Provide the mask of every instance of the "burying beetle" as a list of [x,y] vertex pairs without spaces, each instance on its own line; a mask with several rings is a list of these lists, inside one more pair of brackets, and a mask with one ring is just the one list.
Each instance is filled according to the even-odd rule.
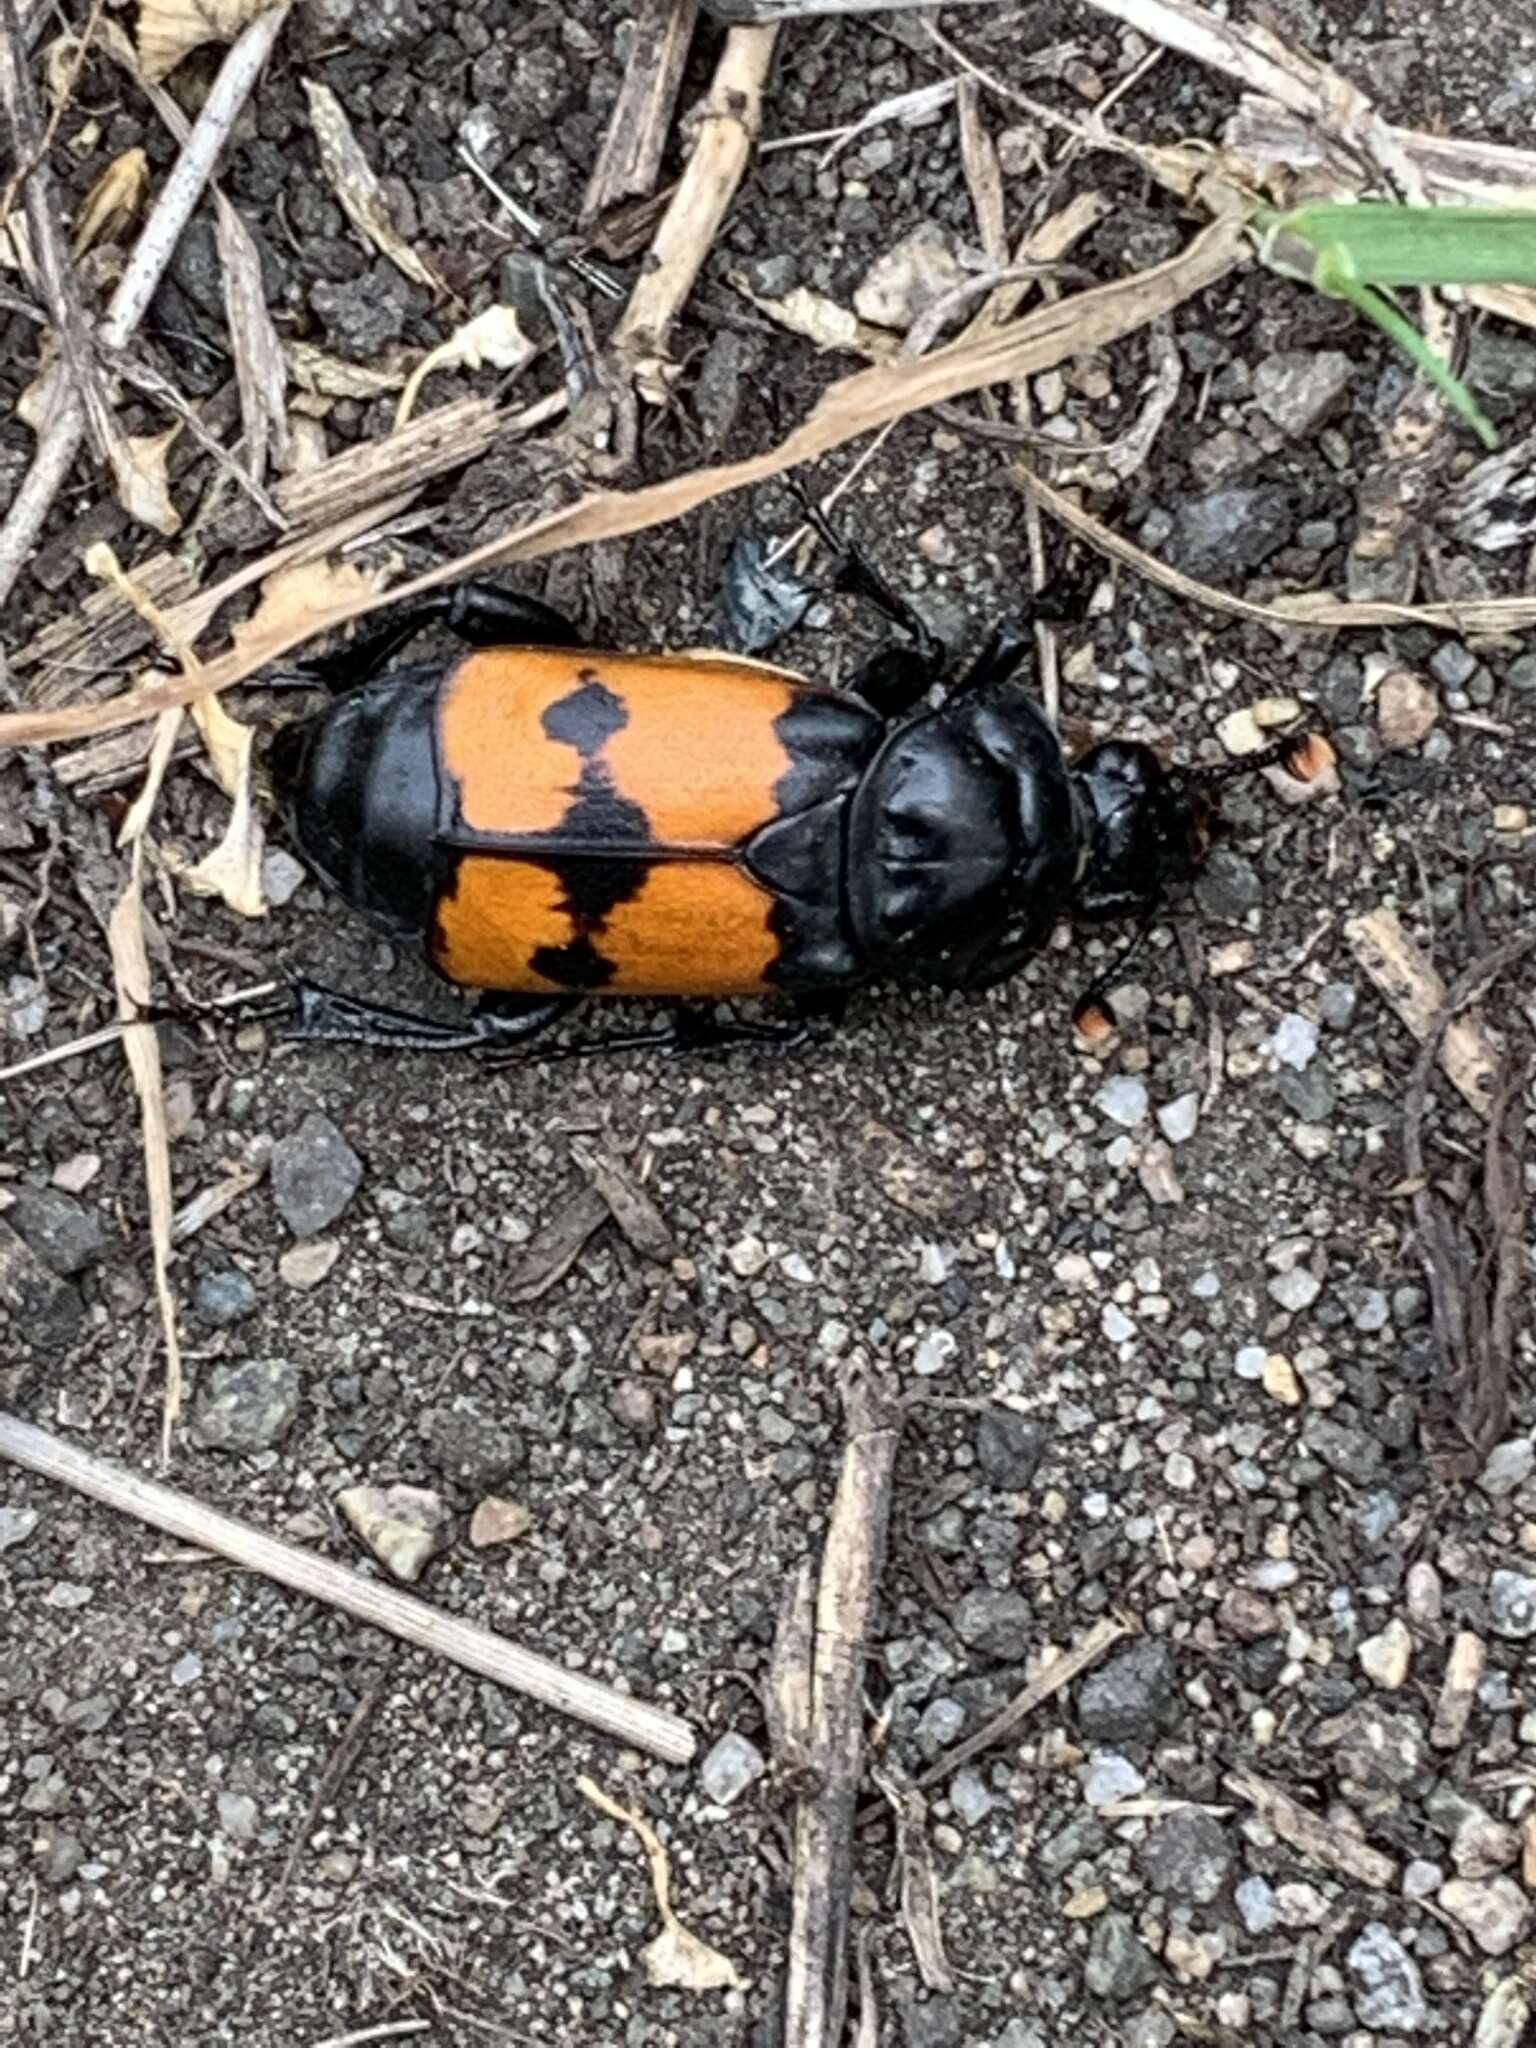
[[[1147,745],[1110,740],[1072,761],[1020,678],[1032,635],[1030,613],[1002,623],[938,708],[916,708],[941,675],[944,651],[919,616],[806,499],[821,538],[841,554],[837,583],[875,606],[901,633],[838,691],[755,661],[718,652],[623,653],[587,648],[570,622],[542,602],[472,582],[428,599],[297,676],[334,691],[329,708],[278,729],[269,752],[271,780],[299,852],[322,881],[393,939],[418,949],[448,982],[486,993],[462,1024],[447,1024],[298,982],[286,1037],[443,1051],[522,1047],[590,995],[704,999],[666,1025],[554,1048],[557,1053],[795,1043],[838,1022],[852,990],[878,978],[974,991],[1005,981],[1046,939],[1057,920],[1136,919],[1136,937],[1076,1007],[1079,1025],[1100,1036],[1112,1025],[1103,994],[1152,925],[1169,888],[1194,876],[1211,843],[1219,783],[1275,763],[1310,781],[1333,759],[1328,742],[1301,730],[1226,768],[1167,770]],[[428,623],[442,623],[473,650],[453,665],[385,665]],[[722,1017],[707,1003],[768,994],[790,999],[793,1015],[761,1023]]]

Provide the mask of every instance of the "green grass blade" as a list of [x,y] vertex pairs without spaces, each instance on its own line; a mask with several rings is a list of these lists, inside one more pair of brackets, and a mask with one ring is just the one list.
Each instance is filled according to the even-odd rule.
[[1333,295],[1346,299],[1394,340],[1469,424],[1488,449],[1499,447],[1497,431],[1467,388],[1406,317],[1391,302],[1369,286],[1349,281],[1341,283]]
[[1341,280],[1386,287],[1489,284],[1536,285],[1536,210],[1466,206],[1405,206],[1370,200],[1353,203],[1320,203],[1281,214],[1266,212],[1257,217],[1262,259],[1290,275],[1302,276],[1332,296],[1348,296],[1336,288]]

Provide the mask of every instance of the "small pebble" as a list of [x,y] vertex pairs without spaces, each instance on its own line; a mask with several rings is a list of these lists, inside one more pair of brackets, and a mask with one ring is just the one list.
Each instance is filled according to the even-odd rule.
[[1198,1125],[1200,1100],[1197,1093],[1190,1091],[1161,1106],[1157,1112],[1157,1123],[1169,1144],[1176,1146],[1187,1142],[1194,1134]]
[[330,1273],[341,1253],[341,1245],[337,1240],[328,1238],[313,1238],[288,1247],[280,1257],[278,1271],[283,1283],[297,1290],[309,1290],[321,1284]]
[[527,1506],[498,1496],[487,1496],[478,1503],[472,1516],[468,1533],[471,1546],[480,1549],[515,1541],[528,1533],[533,1525],[533,1517]]
[[271,1447],[284,1436],[297,1417],[302,1386],[297,1366],[285,1359],[271,1358],[215,1366],[200,1389],[193,1413],[192,1434],[202,1447],[237,1452],[253,1452]]
[[1267,1283],[1268,1292],[1278,1305],[1291,1312],[1300,1312],[1311,1306],[1321,1291],[1321,1283],[1307,1267],[1298,1265],[1286,1272],[1275,1275]]
[[1297,1072],[1306,1068],[1316,1055],[1318,1043],[1318,1027],[1311,1019],[1297,1012],[1289,1012],[1282,1016],[1268,1043],[1268,1049],[1281,1064]]
[[452,1521],[439,1496],[427,1489],[398,1484],[385,1487],[362,1485],[345,1489],[336,1496],[339,1508],[365,1544],[397,1579],[410,1584],[418,1580],[427,1562],[446,1545]]
[[753,1743],[741,1734],[731,1731],[722,1736],[708,1752],[699,1767],[700,1786],[707,1798],[717,1806],[731,1806],[747,1788],[764,1774],[767,1768],[766,1759]]
[[1507,1639],[1521,1640],[1536,1636],[1536,1578],[1510,1569],[1498,1569],[1492,1573],[1489,1592],[1490,1617],[1494,1632]]
[[309,1113],[294,1133],[278,1140],[272,1151],[270,1173],[274,1199],[285,1223],[296,1237],[316,1237],[339,1218],[356,1194],[363,1175],[362,1163],[333,1122],[318,1111]]
[[1083,1796],[1086,1804],[1095,1808],[1109,1805],[1120,1800],[1135,1797],[1145,1789],[1146,1779],[1127,1758],[1117,1754],[1106,1753],[1093,1758],[1083,1783]]
[[1377,723],[1383,744],[1397,750],[1412,749],[1426,738],[1438,721],[1440,710],[1437,694],[1423,679],[1411,671],[1397,668],[1382,678],[1377,691]]
[[1407,1680],[1413,1649],[1412,1638],[1405,1624],[1395,1616],[1379,1634],[1370,1637],[1360,1644],[1358,1655],[1361,1667],[1374,1684],[1384,1690],[1393,1691],[1400,1689]]
[[1280,1353],[1270,1353],[1265,1356],[1261,1374],[1263,1389],[1270,1397],[1283,1405],[1295,1407],[1303,1403],[1303,1391],[1294,1367],[1289,1358]]
[[912,1363],[914,1372],[921,1376],[933,1376],[945,1371],[952,1365],[957,1348],[957,1341],[951,1332],[944,1330],[934,1330],[923,1337],[914,1353]]
[[1483,1953],[1496,1957],[1509,1953],[1522,1938],[1531,1917],[1531,1903],[1519,1885],[1511,1878],[1500,1876],[1483,1880],[1451,1879],[1442,1886],[1437,1897],[1438,1906],[1469,1933]]
[[1112,1121],[1127,1129],[1135,1128],[1145,1119],[1148,1109],[1148,1091],[1145,1082],[1135,1076],[1117,1075],[1106,1080],[1097,1091],[1094,1100],[1101,1113]]
[[727,1258],[732,1270],[740,1277],[749,1278],[761,1273],[769,1262],[769,1252],[762,1240],[754,1235],[747,1235],[740,1239],[728,1251]]
[[255,1801],[248,1795],[221,1790],[216,1797],[216,1807],[220,1829],[230,1841],[244,1843],[254,1840],[258,1815]]
[[1536,1443],[1529,1437],[1509,1439],[1494,1446],[1477,1481],[1482,1490],[1494,1498],[1502,1498],[1517,1491],[1536,1472]]

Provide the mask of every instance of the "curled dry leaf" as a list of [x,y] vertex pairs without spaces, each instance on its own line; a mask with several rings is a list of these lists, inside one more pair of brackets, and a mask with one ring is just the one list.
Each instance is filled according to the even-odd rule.
[[663,1932],[640,1953],[649,1981],[653,1986],[701,1990],[743,1988],[743,1979],[729,1959],[692,1934],[678,1919],[670,1905],[670,1864],[665,1848],[649,1825],[639,1816],[612,1799],[588,1777],[577,1778],[577,1790],[599,1810],[630,1828],[640,1839],[649,1862],[657,1908],[663,1922]]
[[871,360],[887,360],[896,354],[900,345],[890,333],[873,326],[822,293],[798,285],[779,298],[764,297],[752,291],[740,274],[731,276],[732,286],[768,317],[791,333],[811,341],[818,349],[852,352]]
[[267,577],[258,605],[250,617],[233,628],[232,637],[237,648],[260,648],[269,638],[286,635],[296,623],[320,619],[338,608],[366,601],[380,586],[381,579],[355,564],[323,559],[293,564]]
[[435,295],[442,290],[441,283],[395,228],[382,184],[362,151],[339,99],[327,86],[306,78],[303,82],[325,178],[356,229],[406,276]]
[[139,64],[146,81],[153,83],[167,77],[190,51],[207,43],[232,41],[249,23],[276,4],[278,0],[140,0],[137,46]]
[[168,452],[182,429],[179,422],[159,434],[147,436],[113,435],[107,448],[119,502],[132,519],[168,537],[179,531],[182,523],[169,494]]
[[97,242],[117,240],[138,215],[148,186],[148,162],[144,149],[135,147],[117,156],[92,187],[81,206],[74,227],[73,254],[77,259]]
[[533,358],[538,350],[523,331],[514,307],[497,303],[462,325],[446,340],[421,359],[406,381],[396,410],[395,428],[403,426],[411,416],[424,379],[435,371],[460,366],[475,370],[487,364],[506,371],[517,371]]

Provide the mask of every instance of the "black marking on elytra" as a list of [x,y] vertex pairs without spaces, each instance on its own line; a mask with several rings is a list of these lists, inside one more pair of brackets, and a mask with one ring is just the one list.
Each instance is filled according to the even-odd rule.
[[574,992],[593,992],[611,982],[616,972],[616,964],[597,950],[587,933],[583,932],[562,946],[542,946],[535,949],[529,963],[532,969],[545,979]]
[[[561,946],[538,948],[530,964],[542,977],[572,990],[592,990],[609,984],[618,969],[596,944],[614,908],[638,895],[650,871],[650,862],[641,856],[654,837],[645,808],[618,790],[602,753],[609,739],[629,723],[629,711],[622,698],[590,668],[581,669],[576,688],[547,707],[540,720],[551,741],[573,747],[581,758],[581,769],[564,816],[548,837],[548,850],[539,857],[561,886],[560,908],[574,926],[571,939]],[[599,855],[561,852],[566,840],[604,847]]]
[[609,738],[629,724],[629,713],[623,701],[590,667],[578,671],[578,686],[569,693],[548,706],[540,719],[547,736],[558,743],[573,746],[586,761],[597,757]]

